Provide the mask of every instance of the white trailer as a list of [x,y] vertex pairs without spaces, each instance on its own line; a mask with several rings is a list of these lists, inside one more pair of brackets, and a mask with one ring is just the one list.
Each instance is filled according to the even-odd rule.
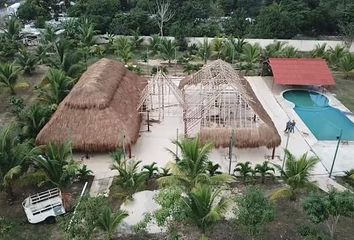
[[25,199],[22,204],[28,220],[31,223],[38,223],[48,219],[50,219],[65,213],[65,210],[60,190],[58,188],[54,188],[49,190],[32,195]]

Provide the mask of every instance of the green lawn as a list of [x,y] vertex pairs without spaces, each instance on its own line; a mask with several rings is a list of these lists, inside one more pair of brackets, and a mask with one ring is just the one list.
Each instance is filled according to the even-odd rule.
[[354,80],[353,78],[349,79],[344,79],[340,74],[336,73],[334,73],[334,77],[336,78],[336,87],[334,91],[334,93],[336,93],[338,99],[349,109],[353,112],[354,112]]

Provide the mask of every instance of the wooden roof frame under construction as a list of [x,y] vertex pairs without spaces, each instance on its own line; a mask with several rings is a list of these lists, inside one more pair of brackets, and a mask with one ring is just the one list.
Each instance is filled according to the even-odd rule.
[[251,148],[263,146],[270,148],[276,147],[280,145],[281,139],[271,119],[263,108],[246,79],[236,72],[231,65],[221,60],[216,60],[205,66],[199,71],[181,81],[179,87],[183,93],[184,97],[184,102],[183,106],[184,110],[185,136],[188,137],[199,135],[202,141],[206,142],[208,141],[213,142],[216,147],[229,147],[232,133],[234,132],[236,137],[235,146],[241,148]]

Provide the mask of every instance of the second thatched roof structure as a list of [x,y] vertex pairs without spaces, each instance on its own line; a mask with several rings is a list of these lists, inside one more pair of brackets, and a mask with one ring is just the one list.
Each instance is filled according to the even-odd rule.
[[179,87],[185,93],[185,112],[184,116],[185,126],[185,135],[189,136],[198,134],[202,142],[211,142],[217,147],[229,147],[233,131],[234,133],[234,145],[240,148],[253,148],[263,146],[270,148],[276,147],[280,145],[281,139],[271,119],[260,103],[246,79],[236,72],[231,65],[221,60],[217,60],[206,65],[199,71],[181,81]]
[[116,61],[108,59],[102,59],[89,67],[69,94],[60,104],[57,110],[50,120],[40,132],[36,139],[36,143],[40,145],[51,143],[62,143],[68,140],[72,141],[73,149],[86,152],[98,152],[111,151],[123,145],[129,145],[135,143],[139,135],[141,120],[141,116],[137,110],[137,106],[139,101],[141,92],[147,84],[146,80],[129,71],[120,63]]

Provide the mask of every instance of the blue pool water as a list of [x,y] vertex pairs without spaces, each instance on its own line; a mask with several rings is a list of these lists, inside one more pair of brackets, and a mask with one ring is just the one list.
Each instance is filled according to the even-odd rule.
[[339,110],[330,106],[329,106],[327,97],[318,93],[304,90],[290,90],[283,93],[283,97],[289,101],[293,102],[295,106],[294,110],[315,136],[319,140],[336,140],[340,133],[341,128],[343,130],[342,139],[345,140],[354,141],[354,123],[349,119]]

